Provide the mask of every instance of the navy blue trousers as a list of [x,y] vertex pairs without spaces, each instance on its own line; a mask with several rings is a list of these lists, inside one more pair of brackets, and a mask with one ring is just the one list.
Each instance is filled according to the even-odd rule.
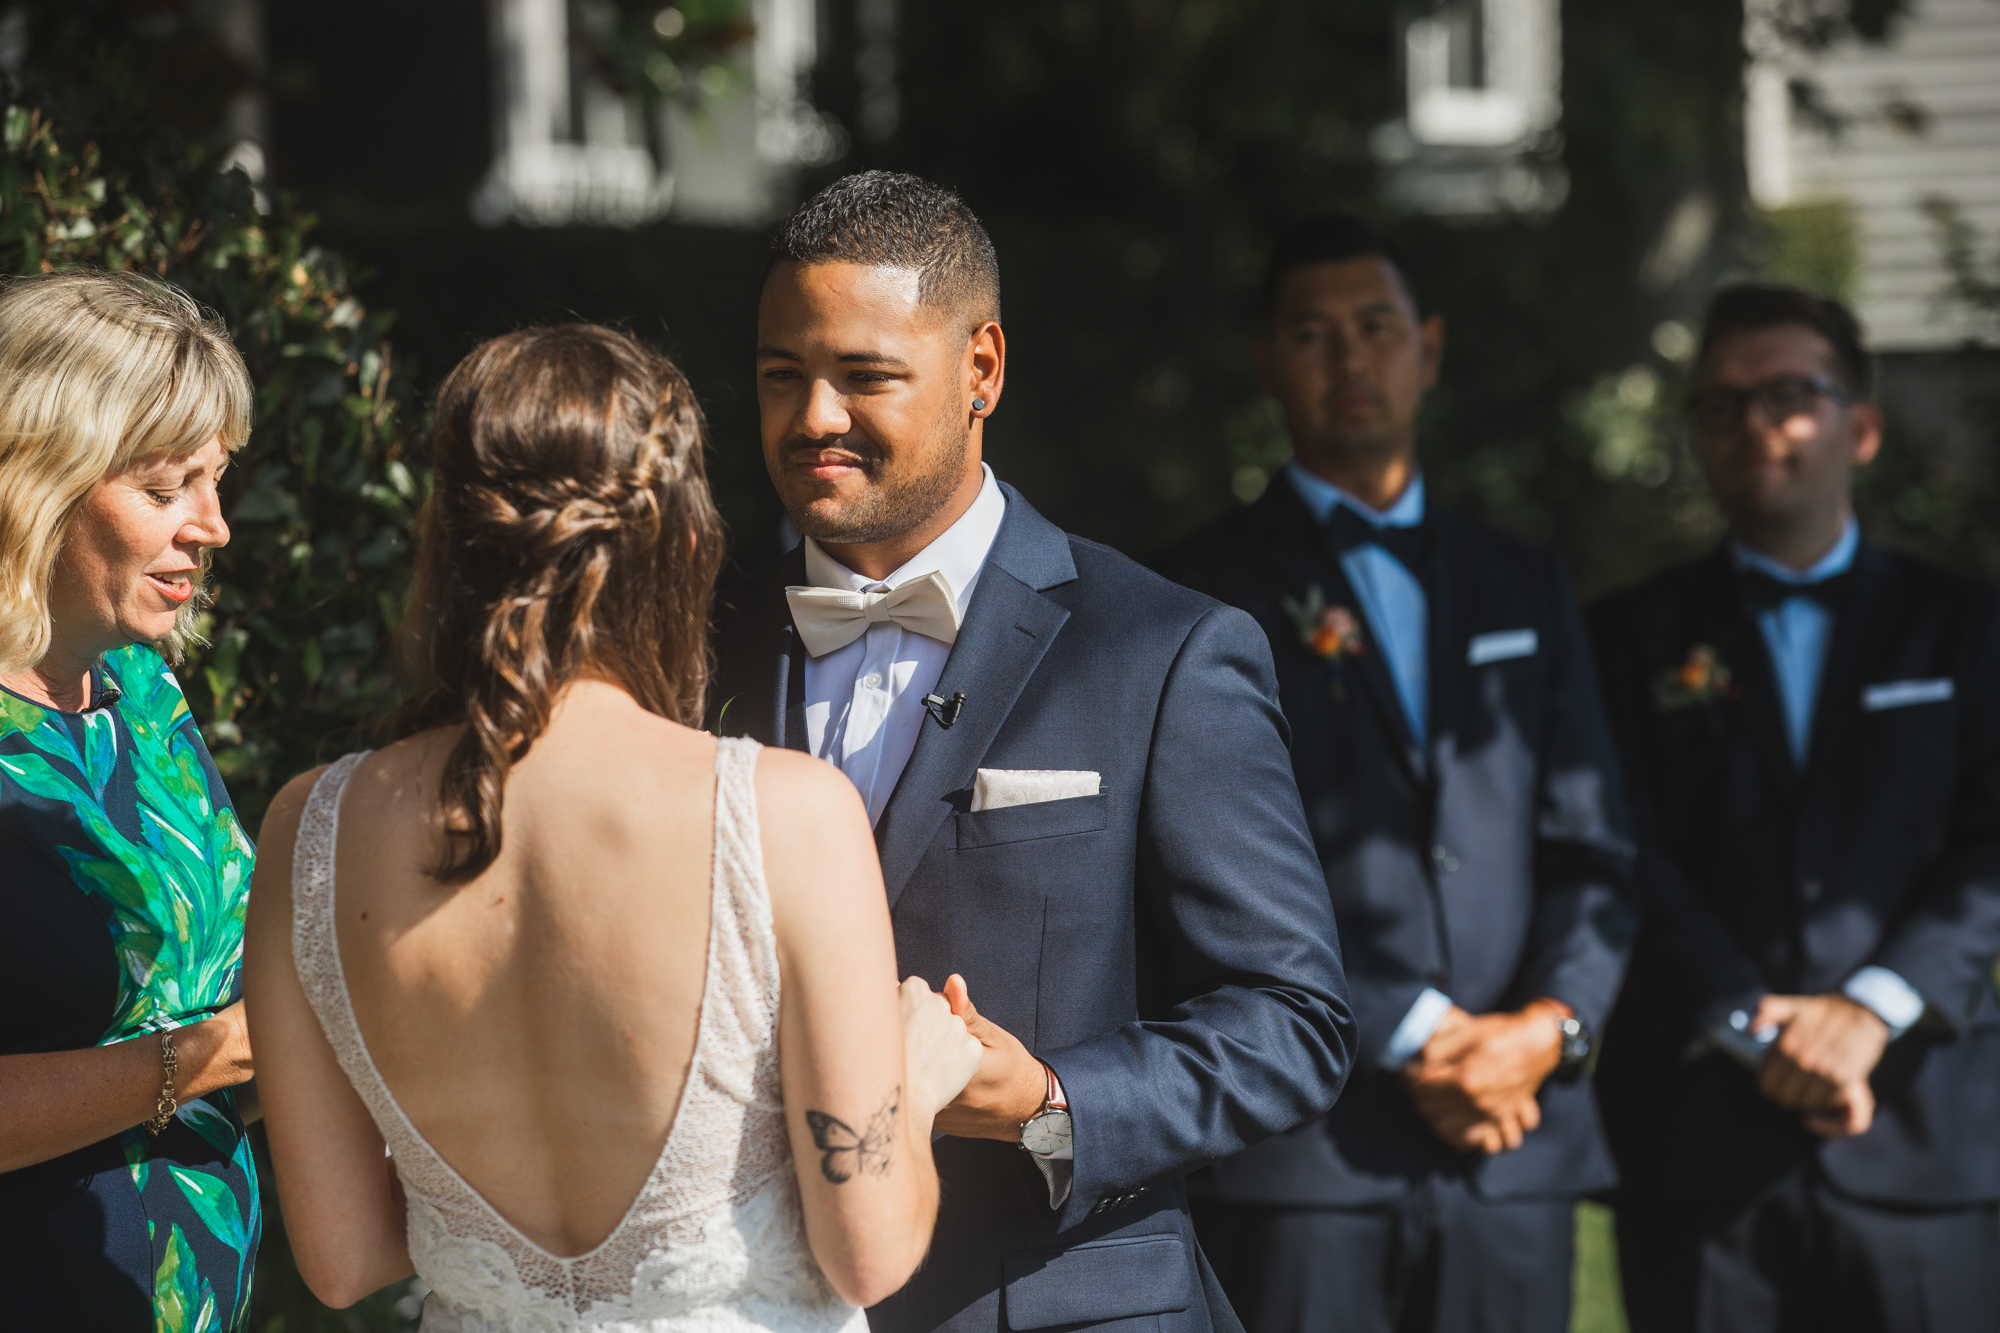
[[1990,1333],[2000,1328],[2000,1208],[1992,1203],[1950,1208],[1898,1208],[1858,1201],[1833,1189],[1810,1167],[1802,1167],[1740,1208],[1729,1211],[1620,1198],[1616,1230],[1628,1320],[1633,1333]]
[[1455,1178],[1437,1177],[1419,1183],[1398,1203],[1370,1208],[1285,1208],[1197,1202],[1193,1211],[1197,1237],[1248,1333],[1566,1333],[1570,1317],[1574,1247],[1573,1204],[1568,1200],[1488,1203]]

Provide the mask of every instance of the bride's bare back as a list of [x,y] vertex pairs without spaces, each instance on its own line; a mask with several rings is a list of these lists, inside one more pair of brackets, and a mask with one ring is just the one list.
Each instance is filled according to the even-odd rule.
[[558,1256],[587,1252],[615,1229],[661,1152],[687,1078],[706,970],[713,860],[715,742],[645,712],[615,687],[584,681],[566,694],[546,731],[507,780],[503,848],[497,861],[466,885],[442,886],[426,873],[443,849],[434,796],[456,729],[422,733],[367,758],[350,781],[342,804],[336,885],[339,952],[358,1023],[373,1059],[404,1112],[445,1161],[526,1237]]
[[[930,1123],[973,1074],[981,1047],[919,979],[896,988],[893,939],[873,840],[857,792],[836,769],[800,754],[716,740],[681,723],[700,716],[710,590],[723,538],[702,478],[702,426],[691,388],[670,362],[617,331],[578,325],[516,332],[483,343],[445,379],[433,415],[434,492],[426,511],[406,648],[426,669],[397,716],[398,742],[291,781],[266,814],[246,927],[245,998],[277,1181],[298,1269],[322,1300],[344,1306],[419,1267],[459,1327],[563,1327],[606,1320],[675,1333],[771,1320],[794,1333],[834,1333],[904,1283],[925,1249],[937,1199]],[[446,818],[464,830],[442,882]]]

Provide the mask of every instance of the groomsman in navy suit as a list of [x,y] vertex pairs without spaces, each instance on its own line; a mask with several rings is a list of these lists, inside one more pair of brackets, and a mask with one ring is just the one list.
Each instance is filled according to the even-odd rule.
[[1625,1296],[1637,1330],[1991,1330],[2000,1326],[2000,1012],[1992,971],[2000,945],[2000,612],[1993,589],[1873,545],[1859,534],[1848,496],[1852,471],[1875,456],[1882,436],[1859,327],[1839,304],[1784,287],[1736,287],[1718,296],[1707,315],[1692,401],[1694,447],[1731,531],[1718,550],[1594,607],[1590,620],[1636,812],[1644,918],[1629,984],[1610,1026],[1599,1081],[1622,1183],[1616,1200]]
[[1186,1172],[1324,1112],[1352,1064],[1353,1034],[1333,919],[1290,768],[1269,650],[1250,618],[1051,525],[982,461],[985,425],[1001,402],[1007,360],[995,250],[975,215],[952,193],[910,176],[871,172],[840,179],[802,206],[777,234],[759,311],[758,398],[766,464],[804,543],[723,595],[718,610],[717,728],[817,754],[852,778],[874,822],[900,965],[945,992],[987,1049],[980,1071],[935,1123],[942,1202],[928,1260],[905,1289],[868,1312],[875,1333],[1018,1333],[1037,1329],[1236,1333],[1239,1326],[1194,1240],[1183,1181]]
[[1361,1044],[1354,1077],[1332,1113],[1195,1177],[1197,1232],[1250,1333],[1566,1330],[1570,1303],[1574,1199],[1614,1180],[1587,1074],[1591,1048],[1621,982],[1635,920],[1626,811],[1581,617],[1558,561],[1449,510],[1429,496],[1417,462],[1416,416],[1442,356],[1443,320],[1424,312],[1411,268],[1389,240],[1356,218],[1309,221],[1281,239],[1268,267],[1257,359],[1266,388],[1284,409],[1295,457],[1258,501],[1173,549],[1160,566],[1171,577],[1250,611],[1269,637],[1293,739],[1291,759],[1339,926]]

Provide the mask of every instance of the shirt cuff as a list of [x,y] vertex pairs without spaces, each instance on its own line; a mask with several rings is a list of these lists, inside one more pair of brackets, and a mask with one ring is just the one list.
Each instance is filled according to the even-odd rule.
[[1073,1179],[1073,1160],[1029,1154],[1047,1183],[1049,1202],[1052,1210],[1060,1211],[1070,1195]]
[[[1074,1170],[1074,1143],[1072,1138],[1071,1143],[1047,1155],[1033,1153],[1029,1154],[1046,1182],[1051,1210],[1060,1211],[1071,1193]],[[1051,1067],[1048,1072],[1053,1086],[1053,1100],[1067,1107],[1069,1103],[1059,1077]],[[1073,1133],[1075,1121],[1072,1113],[1071,1121]]]
[[1393,1070],[1403,1066],[1420,1053],[1445,1015],[1453,1006],[1453,1000],[1434,988],[1426,988],[1414,1002],[1390,1037],[1381,1061],[1382,1067]]
[[1892,970],[1871,964],[1860,969],[1849,978],[1841,990],[1847,997],[1876,1014],[1888,1027],[1891,1040],[1900,1037],[1921,1018],[1927,1006],[1924,997],[1903,978]]

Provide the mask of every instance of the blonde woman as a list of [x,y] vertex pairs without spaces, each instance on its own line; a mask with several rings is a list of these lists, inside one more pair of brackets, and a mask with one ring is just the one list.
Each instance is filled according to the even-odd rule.
[[176,289],[128,275],[75,272],[19,280],[0,291],[0,1279],[9,1327],[124,1330],[241,1328],[261,1221],[255,1173],[235,1092],[253,1074],[238,980],[245,900],[254,855],[168,665],[191,638],[207,554],[228,541],[216,484],[250,429],[251,388],[244,365],[219,324]]

